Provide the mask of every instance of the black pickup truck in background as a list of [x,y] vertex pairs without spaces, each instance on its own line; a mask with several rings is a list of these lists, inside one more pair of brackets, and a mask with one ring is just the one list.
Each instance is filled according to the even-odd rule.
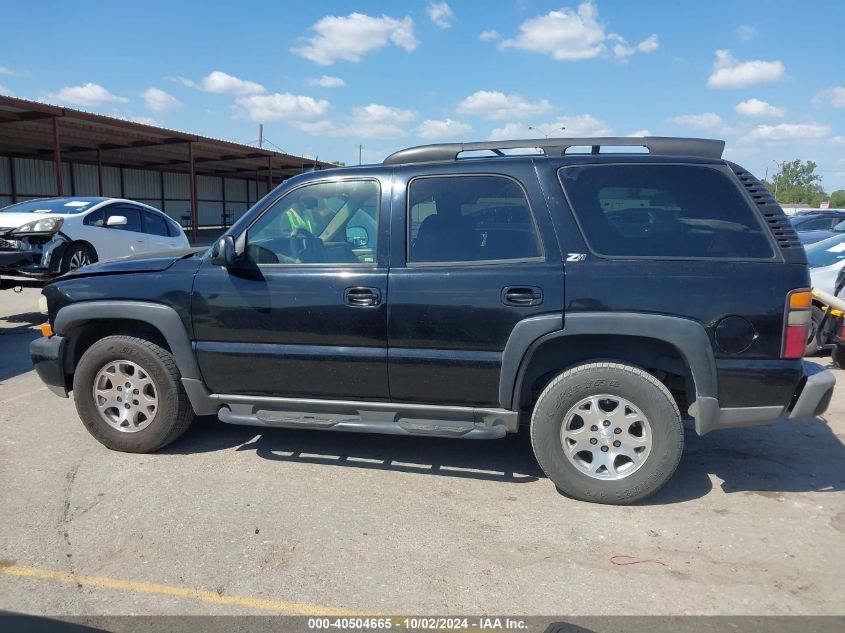
[[[60,396],[73,392],[79,415],[91,434],[110,449],[137,452],[155,451],[178,438],[195,415],[217,415],[222,422],[262,426],[489,439],[527,427],[538,462],[555,486],[575,499],[628,504],[647,497],[669,480],[683,453],[683,419],[691,419],[698,433],[821,415],[833,394],[832,374],[802,360],[811,303],[805,252],[780,207],[751,173],[721,158],[722,141],[649,137],[528,140],[423,146],[399,151],[378,165],[320,171],[292,178],[262,199],[205,253],[89,265],[60,278],[44,288],[52,334],[32,343],[31,354],[40,377]],[[644,146],[648,153],[613,150],[621,146]]]

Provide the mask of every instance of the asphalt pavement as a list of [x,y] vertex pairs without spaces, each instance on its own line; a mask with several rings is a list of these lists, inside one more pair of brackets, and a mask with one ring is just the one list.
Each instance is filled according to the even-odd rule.
[[523,435],[492,441],[466,441],[234,427],[203,417],[176,443],[154,456],[110,452],[86,433],[71,400],[53,396],[31,370],[27,344],[38,336],[37,291],[0,294],[0,609],[46,615],[140,614],[237,614],[484,613],[593,615],[656,614],[841,614],[845,611],[845,372],[835,370],[841,385],[824,419],[713,433],[701,439],[688,429],[684,456],[674,479],[655,497],[635,507],[599,506],[567,499],[543,476]]

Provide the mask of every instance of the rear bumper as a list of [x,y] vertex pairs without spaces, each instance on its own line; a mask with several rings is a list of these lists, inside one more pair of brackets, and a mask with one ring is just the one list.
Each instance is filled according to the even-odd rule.
[[796,398],[788,416],[790,420],[795,420],[809,418],[823,414],[827,409],[831,401],[836,380],[832,372],[815,363],[804,362],[804,379],[796,392]]
[[770,424],[782,419],[797,420],[810,418],[823,414],[827,409],[831,400],[836,379],[830,371],[815,363],[802,361],[801,369],[802,377],[795,388],[788,407],[781,405],[720,408],[719,399],[710,397],[699,397],[690,407],[690,412],[695,419],[697,433],[702,435],[714,430]]
[[68,397],[67,383],[64,368],[64,355],[65,337],[55,335],[50,337],[42,337],[35,340],[30,344],[30,355],[34,368],[41,379],[53,393],[63,397]]

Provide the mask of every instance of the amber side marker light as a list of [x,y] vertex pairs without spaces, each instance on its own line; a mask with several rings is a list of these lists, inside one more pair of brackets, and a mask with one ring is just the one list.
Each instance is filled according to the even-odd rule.
[[50,337],[54,335],[54,333],[50,324],[42,324],[40,327],[41,334],[45,337]]
[[811,317],[812,293],[808,290],[793,290],[787,296],[784,320],[784,328],[783,345],[781,357],[788,359],[797,359],[803,357],[807,341]]

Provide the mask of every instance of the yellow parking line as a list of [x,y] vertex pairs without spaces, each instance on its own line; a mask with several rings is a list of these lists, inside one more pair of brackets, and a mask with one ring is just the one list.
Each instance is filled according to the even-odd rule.
[[167,595],[196,600],[209,603],[244,607],[307,616],[317,616],[321,615],[345,617],[361,616],[362,614],[342,609],[286,601],[229,595],[220,595],[215,592],[169,585],[72,574],[67,572],[11,565],[0,566],[0,574],[47,580],[112,589],[152,594]]
[[40,387],[40,388],[27,392],[22,393],[5,400],[0,401],[0,406],[16,401],[46,390],[46,387]]

